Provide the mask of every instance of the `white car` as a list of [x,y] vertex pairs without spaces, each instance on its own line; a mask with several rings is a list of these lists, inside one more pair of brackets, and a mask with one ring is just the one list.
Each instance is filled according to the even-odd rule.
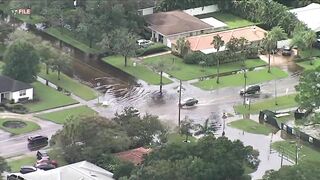
[[149,40],[142,39],[138,39],[140,40],[137,40],[137,44],[141,47],[147,47],[151,45],[152,43],[153,45],[153,42]]

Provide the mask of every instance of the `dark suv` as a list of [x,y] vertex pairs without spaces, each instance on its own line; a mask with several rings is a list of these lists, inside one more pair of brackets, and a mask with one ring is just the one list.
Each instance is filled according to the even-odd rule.
[[248,87],[244,92],[244,90],[243,88],[240,92],[240,95],[251,94],[255,94],[260,92],[261,90],[259,85],[256,85]]
[[28,141],[30,144],[35,143],[47,143],[48,141],[48,137],[43,136],[39,135],[35,136],[28,137]]

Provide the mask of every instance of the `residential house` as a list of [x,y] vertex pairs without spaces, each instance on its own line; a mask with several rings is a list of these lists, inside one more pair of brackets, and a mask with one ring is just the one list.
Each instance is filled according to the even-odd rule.
[[5,101],[6,100],[13,101],[16,103],[20,101],[28,100],[32,100],[33,98],[33,87],[29,84],[19,81],[18,81],[6,76],[0,75],[0,103]]
[[10,175],[14,176],[18,176],[17,180],[115,180],[111,177],[114,175],[110,172],[91,163],[86,161],[82,161],[77,163],[71,164],[47,171],[39,170],[30,173],[24,174],[16,173]]
[[[218,35],[222,37],[222,39],[225,43],[229,42],[232,37],[236,38],[240,38],[242,37],[246,39],[250,42],[252,43],[261,41],[265,36],[267,32],[263,29],[256,26],[251,26],[247,27],[218,32],[201,35],[196,36],[188,37],[186,39],[190,44],[190,49],[193,51],[200,51],[206,54],[208,54],[213,53],[217,51],[211,43],[212,43],[213,39],[213,37]],[[172,49],[173,51],[177,51],[176,41],[171,42],[173,43]],[[225,47],[221,47],[220,50],[221,51],[225,50]]]
[[143,156],[149,154],[151,151],[152,150],[148,148],[148,149],[141,147],[138,148],[114,154],[115,156],[124,161],[132,162],[133,164],[137,165],[141,164],[143,160]]
[[152,40],[163,43],[169,47],[171,47],[172,40],[176,40],[180,37],[185,37],[194,36],[202,34],[209,33],[226,28],[225,24],[213,18],[202,20],[189,14],[179,10],[174,11],[166,12],[161,12],[145,16],[146,23],[148,24],[148,28],[152,34]]
[[314,3],[312,3],[308,5],[307,6],[290,10],[290,12],[294,13],[299,20],[304,23],[312,30],[316,32],[320,32],[320,18],[317,17],[320,17],[320,4]]

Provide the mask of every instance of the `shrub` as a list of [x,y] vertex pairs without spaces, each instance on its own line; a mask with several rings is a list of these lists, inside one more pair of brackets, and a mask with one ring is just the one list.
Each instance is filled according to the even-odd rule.
[[143,56],[152,54],[166,51],[168,49],[167,46],[163,45],[165,44],[156,43],[150,46],[145,48],[141,48],[136,51],[136,54],[139,56]]
[[5,105],[4,103],[4,108],[9,111],[15,113],[24,114],[28,112],[27,108],[22,105],[23,104],[18,103],[16,104],[6,103]]
[[208,62],[208,56],[203,53],[199,51],[195,51],[197,52],[188,53],[183,59],[184,63],[189,64],[199,64],[199,62],[203,61]]

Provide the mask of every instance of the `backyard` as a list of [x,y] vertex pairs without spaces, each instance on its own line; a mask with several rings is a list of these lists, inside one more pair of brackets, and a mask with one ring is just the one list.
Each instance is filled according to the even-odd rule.
[[35,101],[30,103],[25,104],[25,106],[29,111],[30,112],[36,112],[54,108],[65,106],[78,103],[78,102],[74,100],[70,97],[65,95],[60,92],[42,84],[38,82],[36,82],[31,85],[35,88],[34,89]]
[[282,96],[277,98],[277,104],[279,105],[275,105],[275,98],[269,99],[251,104],[249,110],[249,106],[247,104],[246,106],[242,105],[236,105],[234,108],[237,113],[244,114],[256,114],[260,112],[262,110],[270,110],[272,111],[284,109],[294,107],[298,105],[296,101],[295,100],[296,94],[292,94],[290,95]]
[[[186,81],[186,80],[190,80],[195,79],[206,76],[214,75],[218,72],[216,66],[206,67],[204,68],[199,65],[195,64],[188,64],[184,63],[182,59],[178,57],[171,54],[165,54],[167,55],[158,56],[147,58],[143,60],[143,64],[147,65],[147,66],[151,67],[162,61],[166,64],[167,69],[165,72],[178,79]],[[233,62],[235,63],[221,64],[220,67],[220,73],[236,71],[241,69],[242,67],[242,62]],[[250,59],[245,61],[245,64],[246,68],[252,68],[266,65],[266,63],[260,59]]]
[[[131,75],[148,83],[149,84],[155,85],[159,85],[160,83],[160,76],[159,74],[154,72],[150,69],[145,66],[138,63],[137,62],[136,66],[133,66],[133,61],[128,58],[128,65],[126,68],[124,65],[124,57],[120,56],[108,56],[110,57],[103,58],[103,60],[104,62],[109,64],[116,68],[121,70]],[[163,77],[163,84],[168,84],[172,82],[172,81],[167,78]]]
[[201,19],[203,18],[207,18],[212,17],[221,21],[228,25],[229,28],[232,29],[253,25],[256,24],[247,20],[236,16],[229,13],[219,12],[215,12],[213,13],[212,13],[196,16]]
[[47,120],[60,124],[64,124],[69,118],[81,116],[91,116],[97,114],[95,111],[86,106],[81,106],[73,108],[72,108],[54,112],[43,114],[42,114],[36,116],[42,119]]
[[243,130],[244,131],[249,133],[258,134],[268,135],[268,134],[272,133],[272,127],[266,124],[261,124],[256,122],[256,121],[248,119],[243,119],[235,121],[227,124],[230,125],[232,127]]
[[60,79],[59,81],[58,78],[58,77],[56,72],[52,73],[51,71],[48,75],[47,73],[46,75],[45,68],[43,67],[38,75],[39,76],[51,82],[56,85],[61,87],[66,90],[71,92],[77,96],[85,100],[90,100],[94,99],[98,97],[98,92],[95,91],[89,87],[73,79],[62,73],[61,72]]
[[[240,73],[236,74],[225,76],[220,77],[219,84],[216,83],[216,78],[211,79],[197,82],[192,84],[204,90],[212,90],[220,88],[228,87],[232,87],[243,86],[244,84],[244,75],[243,73]],[[250,71],[245,74],[247,74],[247,78],[246,80],[248,85],[260,83],[273,80],[275,79],[279,79],[287,77],[288,75],[287,73],[278,68],[271,68],[271,73],[267,73],[267,69],[264,69],[256,71]]]

